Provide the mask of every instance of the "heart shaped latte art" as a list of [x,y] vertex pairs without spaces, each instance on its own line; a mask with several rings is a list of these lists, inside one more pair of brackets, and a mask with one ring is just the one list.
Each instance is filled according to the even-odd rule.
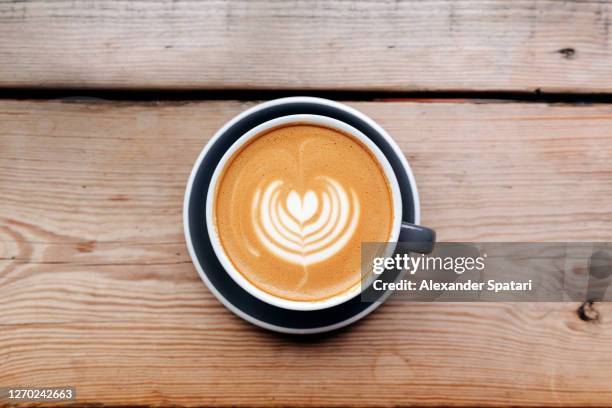
[[323,187],[317,192],[309,189],[302,194],[293,189],[286,193],[281,180],[275,180],[255,192],[252,208],[252,221],[258,238],[267,249],[284,260],[295,264],[308,265],[326,260],[342,249],[352,237],[357,227],[360,210],[356,194],[351,190],[347,191],[340,183],[330,177],[319,177]]
[[303,199],[294,189],[287,195],[286,205],[290,215],[301,223],[303,223],[308,220],[316,213],[318,206],[318,199],[315,193],[311,189],[305,193]]

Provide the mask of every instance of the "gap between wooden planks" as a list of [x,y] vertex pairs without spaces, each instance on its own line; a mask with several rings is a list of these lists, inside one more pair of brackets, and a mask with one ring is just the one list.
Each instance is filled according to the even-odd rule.
[[[508,405],[612,405],[612,321],[610,304],[595,304],[598,320],[580,320],[575,303],[421,304],[392,301],[361,322],[338,333],[306,339],[274,335],[243,322],[221,306],[200,281],[186,253],[181,224],[182,196],[191,165],[207,139],[227,120],[253,103],[224,102],[170,103],[0,101],[0,386],[77,386],[78,403],[190,405],[385,405],[399,404]],[[420,190],[423,223],[437,229],[439,240],[470,241],[579,241],[612,240],[612,106],[551,106],[546,104],[374,102],[350,104],[372,116],[394,136],[413,167]]]
[[416,90],[485,91],[608,92],[612,91],[612,43],[610,39],[612,3],[607,1],[557,0],[493,0],[329,1],[209,0],[205,2],[141,0],[121,1],[59,0],[0,1],[0,87],[58,87],[133,89],[313,89],[412,91]]

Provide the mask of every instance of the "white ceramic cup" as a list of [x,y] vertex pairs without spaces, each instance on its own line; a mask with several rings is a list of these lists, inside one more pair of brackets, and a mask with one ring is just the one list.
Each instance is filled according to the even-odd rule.
[[393,218],[391,232],[387,240],[392,244],[386,246],[384,256],[390,256],[394,250],[399,237],[402,224],[402,203],[400,190],[397,179],[390,164],[385,156],[375,144],[364,134],[348,124],[329,117],[309,114],[299,114],[279,117],[258,125],[239,138],[225,153],[214,171],[208,190],[206,205],[206,219],[208,232],[214,251],[223,267],[235,282],[254,297],[269,304],[286,309],[304,311],[309,311],[330,308],[345,302],[360,294],[367,284],[359,283],[348,290],[333,297],[318,301],[294,301],[275,296],[261,290],[250,282],[235,268],[221,244],[216,225],[215,202],[218,183],[227,163],[239,149],[251,140],[272,129],[289,125],[306,124],[321,126],[336,130],[349,135],[360,141],[374,156],[383,170],[391,190],[393,206]]

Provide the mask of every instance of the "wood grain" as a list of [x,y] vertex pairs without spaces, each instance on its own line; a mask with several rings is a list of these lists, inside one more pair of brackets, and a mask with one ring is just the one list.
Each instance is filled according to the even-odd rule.
[[10,0],[0,2],[0,87],[39,87],[193,89],[307,89],[417,91],[427,90],[484,91],[612,92],[612,43],[610,39],[612,3],[608,1],[507,0],[313,1],[226,0],[190,1],[131,0],[127,1],[94,0]]
[[[307,339],[275,335],[247,324],[222,307],[201,283],[187,255],[182,234],[181,209],[183,190],[193,161],[210,135],[225,121],[251,104],[234,102],[156,103],[1,101],[0,110],[0,386],[77,386],[78,404],[96,404],[316,406],[373,405],[573,405],[612,405],[612,305],[595,304],[598,320],[580,320],[575,303],[421,304],[391,301],[358,324],[339,332]],[[428,103],[408,102],[351,104],[375,118],[395,137],[414,168],[422,199],[423,223],[436,228],[441,240],[525,241],[612,240],[612,107],[606,105],[580,106],[498,103]]]

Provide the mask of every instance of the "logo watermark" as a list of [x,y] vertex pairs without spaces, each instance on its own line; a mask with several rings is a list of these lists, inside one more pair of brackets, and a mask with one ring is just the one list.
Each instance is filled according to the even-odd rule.
[[409,253],[410,243],[398,243],[392,256],[387,256],[393,243],[362,243],[362,301],[371,302],[379,301],[390,294],[397,299],[412,301],[435,301],[439,302],[476,301],[494,302],[523,301],[527,302],[600,301],[612,301],[612,289],[608,290],[612,280],[612,243],[601,242],[555,243],[437,243],[433,252],[427,255]]

